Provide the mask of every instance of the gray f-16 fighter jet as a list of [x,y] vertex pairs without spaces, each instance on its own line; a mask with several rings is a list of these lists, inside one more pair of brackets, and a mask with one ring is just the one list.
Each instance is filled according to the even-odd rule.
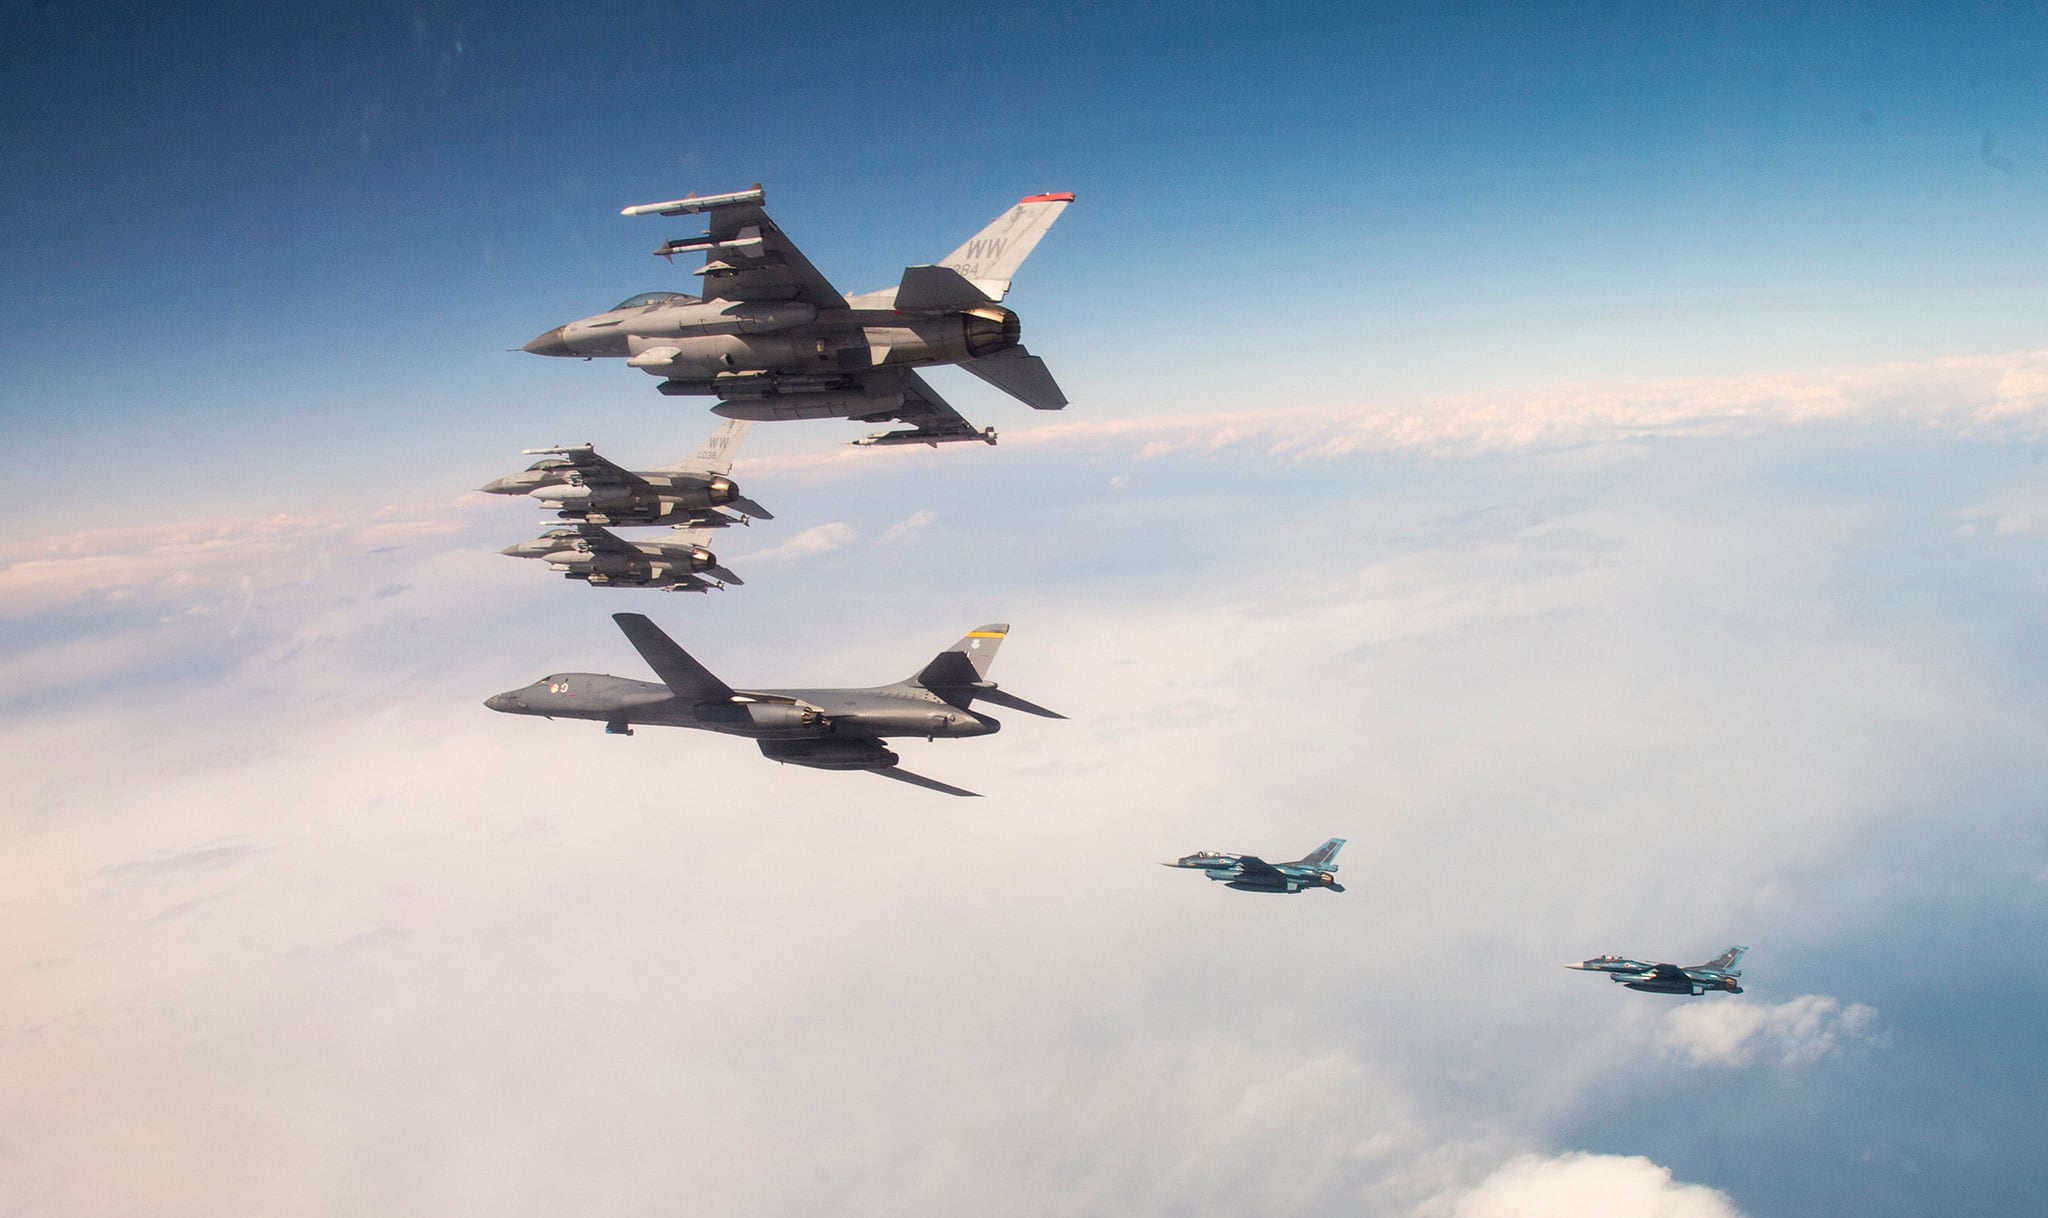
[[869,422],[899,420],[910,428],[872,434],[853,443],[884,445],[996,439],[994,429],[975,430],[914,369],[954,363],[1035,409],[1058,410],[1068,402],[1042,361],[1021,346],[1017,314],[1000,306],[1017,270],[1074,196],[1062,193],[1027,196],[939,263],[907,267],[896,286],[849,298],[833,287],[767,216],[760,184],[744,191],[626,207],[624,216],[703,214],[707,232],[666,242],[652,252],[671,260],[682,253],[703,253],[701,296],[659,291],[637,295],[604,312],[554,328],[523,346],[528,353],[583,358],[614,357],[662,379],[661,393],[717,397],[713,412],[732,419],[773,420],[840,417]]
[[1737,994],[1744,992],[1737,980],[1742,973],[1735,965],[1749,948],[1736,945],[1709,962],[1693,966],[1653,963],[1607,955],[1564,966],[1571,969],[1606,973],[1614,981],[1632,989],[1649,992],[1698,996],[1712,989]]
[[597,673],[556,674],[485,700],[487,708],[508,713],[602,721],[609,733],[630,735],[634,725],[678,726],[749,737],[771,761],[830,770],[861,770],[953,795],[977,794],[897,768],[899,756],[881,742],[890,736],[965,737],[998,732],[1000,722],[971,708],[977,700],[1054,719],[1065,717],[1001,690],[985,676],[1009,626],[995,623],[974,629],[908,679],[874,688],[735,690],[708,671],[642,614],[618,613],[613,619],[661,680],[659,684]]
[[701,529],[674,529],[666,539],[658,541],[629,541],[594,523],[552,528],[537,538],[509,546],[500,551],[509,556],[540,559],[567,578],[581,580],[598,587],[650,587],[678,591],[703,592],[745,582],[718,562],[716,555],[702,545],[709,535]]
[[[683,462],[646,471],[629,471],[596,454],[590,444],[525,450],[525,454],[544,456],[525,471],[498,478],[479,489],[487,493],[528,496],[565,518],[600,525],[669,525],[716,529],[753,518],[774,519],[771,513],[743,495],[729,475],[735,452],[753,423],[737,419],[723,424],[693,456]],[[730,506],[739,516],[720,510]]]
[[1209,879],[1224,882],[1229,888],[1259,892],[1297,893],[1305,889],[1321,887],[1340,893],[1345,890],[1333,873],[1339,869],[1335,858],[1348,839],[1331,838],[1301,859],[1272,865],[1255,856],[1199,852],[1162,865],[1168,867],[1203,870]]

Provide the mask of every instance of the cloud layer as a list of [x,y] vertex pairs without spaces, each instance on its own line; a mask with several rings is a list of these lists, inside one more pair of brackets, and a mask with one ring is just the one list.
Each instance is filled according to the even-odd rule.
[[[1913,927],[2001,926],[1950,945],[1938,999],[2001,997],[2030,946],[2048,847],[2026,832],[2043,776],[2038,534],[1957,527],[2010,514],[2039,476],[2018,435],[1870,420],[1851,445],[1829,427],[1386,456],[1229,438],[1230,478],[1198,447],[1140,455],[1137,437],[935,456],[909,480],[893,462],[747,479],[782,515],[732,540],[778,547],[839,516],[843,533],[715,598],[588,590],[495,555],[517,513],[460,503],[47,539],[0,554],[10,690],[0,716],[15,761],[0,864],[1,970],[20,997],[0,1024],[0,1125],[20,1214],[356,1213],[630,1211],[953,1213],[967,1196],[985,1213],[1529,1213],[1559,1198],[1617,1213],[1797,1213],[1748,1131],[1812,1164],[1884,1159],[1816,1177],[1836,1200],[1920,1199],[2021,1156],[1886,1115],[1965,1031],[1929,1028],[1930,980],[1836,961],[1899,933],[1902,900],[1936,910]],[[490,716],[480,699],[553,670],[642,671],[604,615],[626,607],[652,612],[717,673],[744,684],[861,683],[899,678],[976,621],[1014,622],[995,678],[1071,721],[1012,716],[992,739],[904,745],[915,768],[989,794],[971,807],[862,776],[776,768],[734,739]],[[1748,1000],[1672,1003],[1556,968],[1599,950],[1699,955],[1749,941]],[[1344,834],[1344,895],[1256,898],[1150,864],[1201,847],[1286,856]]]

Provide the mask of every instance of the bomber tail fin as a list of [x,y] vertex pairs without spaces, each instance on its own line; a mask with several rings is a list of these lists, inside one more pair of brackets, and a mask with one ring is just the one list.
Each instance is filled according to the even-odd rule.
[[1338,853],[1346,843],[1347,839],[1341,838],[1330,838],[1297,862],[1300,865],[1335,871],[1338,865],[1334,861]]
[[1000,301],[1007,293],[1017,270],[1075,196],[1070,193],[1051,193],[1023,198],[937,265],[957,272],[992,301]]
[[1716,958],[1696,968],[1716,970],[1733,975],[1739,975],[1739,969],[1734,967],[1748,950],[1748,946],[1734,946]]
[[1065,716],[998,688],[987,676],[996,652],[1009,629],[1008,624],[988,624],[968,633],[946,651],[942,652],[904,683],[931,691],[953,705],[965,707],[977,699],[1042,717],[1063,720]]
[[983,682],[997,652],[1009,629],[1008,624],[988,624],[971,631],[924,666],[909,682],[935,691],[951,687],[970,686]]

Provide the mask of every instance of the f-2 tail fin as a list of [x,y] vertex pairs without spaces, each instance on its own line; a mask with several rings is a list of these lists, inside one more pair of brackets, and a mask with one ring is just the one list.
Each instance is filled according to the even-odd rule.
[[1714,970],[1732,974],[1740,973],[1735,966],[1748,950],[1748,946],[1734,946],[1721,955],[1706,963],[1695,967],[1701,969]]
[[1326,870],[1337,870],[1335,858],[1348,839],[1332,837],[1298,861],[1299,865],[1320,868]]

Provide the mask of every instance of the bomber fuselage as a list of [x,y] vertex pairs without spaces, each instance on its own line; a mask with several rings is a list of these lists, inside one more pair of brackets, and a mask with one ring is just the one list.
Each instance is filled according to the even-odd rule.
[[834,736],[876,739],[887,737],[962,737],[992,734],[1001,728],[998,720],[951,704],[925,689],[904,686],[852,689],[738,691],[734,701],[685,703],[663,684],[601,674],[573,673],[552,675],[523,688],[487,698],[485,706],[506,713],[600,721],[615,728],[634,725],[686,727],[765,740],[796,740]]

